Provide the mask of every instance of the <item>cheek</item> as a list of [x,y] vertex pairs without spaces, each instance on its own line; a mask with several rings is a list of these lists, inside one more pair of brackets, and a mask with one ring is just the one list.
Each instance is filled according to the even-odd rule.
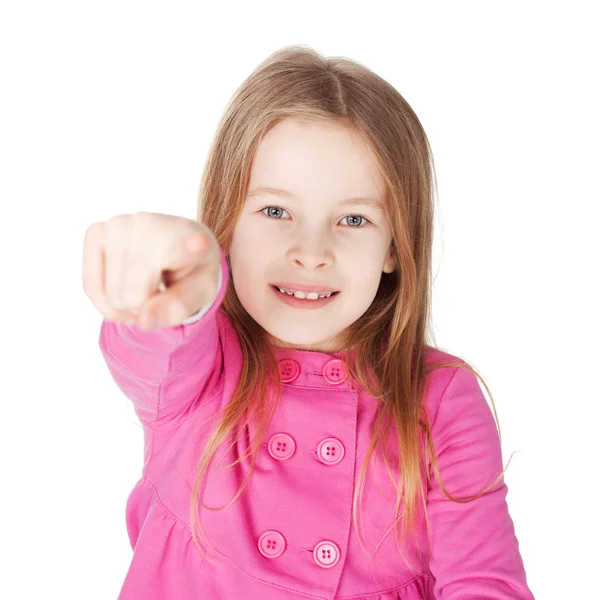
[[357,277],[367,278],[371,278],[378,275],[382,261],[381,251],[377,246],[366,241],[363,243],[357,243],[349,245],[344,252],[344,262]]
[[268,244],[273,244],[277,233],[277,228],[270,227],[266,219],[261,219],[260,215],[250,214],[243,214],[240,218],[236,226],[233,237],[235,245],[239,248],[239,253],[254,253],[260,248]]
[[249,262],[248,254],[252,252],[256,246],[255,240],[256,236],[251,227],[248,226],[247,220],[243,215],[236,225],[233,233],[231,247],[231,253],[234,261],[239,264]]
[[365,252],[352,254],[351,260],[345,263],[344,273],[353,293],[361,297],[372,299],[376,293],[380,283],[383,274],[382,259],[380,254]]
[[259,235],[250,227],[238,226],[234,232],[230,253],[230,260],[234,284],[241,300],[251,303],[255,295],[260,297],[259,288],[259,282],[263,280],[263,275],[266,270],[265,265],[268,261],[268,257],[273,255],[274,251],[265,243],[264,236]]

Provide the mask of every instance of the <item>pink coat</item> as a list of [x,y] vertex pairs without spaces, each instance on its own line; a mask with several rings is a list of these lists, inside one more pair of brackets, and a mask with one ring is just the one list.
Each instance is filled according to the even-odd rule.
[[[132,402],[145,434],[143,473],[126,501],[126,525],[134,553],[118,600],[297,600],[301,598],[371,600],[532,599],[506,499],[507,485],[503,482],[472,503],[457,504],[444,497],[436,482],[427,492],[427,511],[432,529],[432,554],[423,556],[408,544],[407,557],[416,568],[412,573],[396,549],[393,533],[387,534],[371,562],[360,546],[352,522],[352,494],[369,442],[369,430],[376,413],[377,401],[348,382],[340,355],[276,348],[284,384],[279,406],[244,495],[223,511],[201,510],[202,524],[219,557],[216,563],[206,561],[193,545],[189,521],[189,506],[199,457],[220,412],[231,399],[241,370],[241,353],[234,328],[219,309],[228,284],[228,267],[221,251],[221,283],[215,302],[180,326],[144,332],[135,326],[103,321],[100,336],[100,348],[115,383]],[[459,369],[448,367],[433,371],[426,400],[441,474],[446,487],[457,496],[477,493],[494,480],[503,468],[500,444],[493,415],[474,375]],[[378,459],[376,478],[368,471],[360,522],[362,538],[370,555],[393,521],[395,494],[382,461]],[[232,499],[248,467],[244,461],[233,469],[210,470],[204,501],[210,506],[222,506]],[[247,437],[228,453],[223,464],[229,464],[246,450]],[[418,529],[423,548],[427,548],[425,522],[422,518]]]

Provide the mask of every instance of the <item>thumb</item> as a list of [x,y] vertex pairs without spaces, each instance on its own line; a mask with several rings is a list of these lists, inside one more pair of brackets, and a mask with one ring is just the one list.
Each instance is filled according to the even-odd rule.
[[182,301],[182,287],[189,281],[184,279],[164,290],[156,293],[146,303],[143,307],[138,317],[138,325],[141,329],[148,330],[165,327],[169,327],[181,324],[187,316],[188,310]]
[[197,266],[188,273],[179,277],[171,282],[163,291],[154,294],[143,307],[138,319],[139,328],[148,330],[153,328],[170,327],[181,325],[184,320],[215,298],[218,291],[217,282],[218,264],[216,270],[213,265],[209,267]]

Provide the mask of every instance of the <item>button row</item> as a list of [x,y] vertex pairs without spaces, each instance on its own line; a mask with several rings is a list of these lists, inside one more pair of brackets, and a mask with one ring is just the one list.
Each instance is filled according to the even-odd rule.
[[[330,360],[323,366],[322,373],[324,380],[331,385],[338,385],[344,382],[348,377],[347,369],[343,360],[335,358]],[[291,383],[299,377],[301,370],[300,364],[295,359],[284,359],[278,362],[282,383]]]
[[[258,548],[262,555],[269,559],[273,559],[282,555],[286,548],[286,541],[284,537],[280,532],[273,530],[269,530],[261,535],[258,542]],[[341,553],[340,549],[334,542],[326,540],[319,543],[313,550],[313,558],[318,566],[325,568],[330,568],[336,565],[340,561]]]
[[[274,459],[282,461],[290,459],[296,451],[296,443],[293,437],[286,433],[275,433],[269,440],[267,445],[269,453]],[[336,438],[331,437],[323,440],[319,443],[316,453],[317,457],[323,464],[330,465],[334,465],[340,462],[343,458],[345,454],[345,450],[344,446],[340,440]]]

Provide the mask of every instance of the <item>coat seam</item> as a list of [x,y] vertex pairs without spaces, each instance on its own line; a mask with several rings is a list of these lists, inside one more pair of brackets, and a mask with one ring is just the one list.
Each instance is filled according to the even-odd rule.
[[371,592],[364,592],[356,594],[349,596],[340,596],[336,597],[336,600],[348,600],[364,598],[375,594],[379,595],[387,593],[392,593],[396,591],[400,590],[420,579],[427,575],[427,578],[430,574],[430,569],[426,569],[426,570],[416,575],[408,581],[398,586],[391,588],[383,589]]
[[457,366],[446,386],[440,396],[440,399],[437,406],[436,412],[433,419],[431,423],[431,429],[433,430],[442,403],[444,399],[448,389],[450,386],[456,375],[461,368]]

